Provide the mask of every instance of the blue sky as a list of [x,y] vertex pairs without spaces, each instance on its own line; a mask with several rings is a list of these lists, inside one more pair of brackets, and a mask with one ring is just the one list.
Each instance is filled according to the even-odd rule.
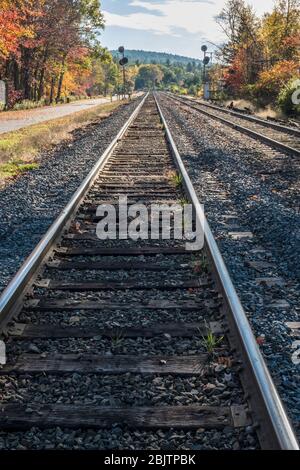
[[[102,35],[102,44],[110,49],[115,49],[122,44],[129,49],[140,49],[181,54],[196,58],[201,56],[200,48],[203,43],[209,40],[217,44],[221,43],[224,38],[213,17],[220,12],[226,0],[102,0],[102,6],[106,22],[106,28]],[[249,0],[250,3],[260,15],[272,8],[274,0]]]

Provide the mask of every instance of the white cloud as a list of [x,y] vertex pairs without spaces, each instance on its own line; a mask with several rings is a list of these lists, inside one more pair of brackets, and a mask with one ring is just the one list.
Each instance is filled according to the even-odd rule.
[[[183,0],[168,0],[164,3],[153,3],[146,1],[133,0],[130,4],[131,6],[142,7],[150,12],[148,13],[144,12],[134,13],[127,15],[120,15],[107,12],[104,12],[107,26],[116,26],[150,31],[156,34],[164,34],[179,37],[183,34],[179,33],[177,27],[184,31],[194,34],[202,34],[209,28],[213,28],[213,17],[216,12],[216,6],[211,2]],[[156,10],[160,15],[155,14]]]
[[[224,5],[225,0],[166,0],[161,0],[161,3],[152,3],[151,0],[132,0],[129,6],[140,7],[149,11],[122,15],[104,11],[107,26],[115,26],[150,32],[156,35],[164,35],[176,37],[182,37],[187,33],[199,35],[199,38],[206,38],[216,42],[222,41],[223,36],[215,22],[214,18],[221,10]],[[250,2],[260,14],[269,9],[274,0],[266,0],[262,3],[261,0],[250,0]],[[159,11],[159,15],[154,13]]]

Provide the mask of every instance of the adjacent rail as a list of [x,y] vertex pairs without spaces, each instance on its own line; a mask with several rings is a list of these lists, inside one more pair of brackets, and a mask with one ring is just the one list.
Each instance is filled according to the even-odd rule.
[[283,449],[298,449],[298,443],[270,374],[260,352],[244,310],[235,289],[219,249],[203,212],[203,207],[200,203],[185,168],[167,123],[158,104],[159,111],[166,130],[171,149],[174,155],[177,166],[183,177],[186,190],[198,214],[199,220],[204,220],[204,227],[206,247],[210,257],[217,280],[225,300],[227,317],[236,333],[235,340],[238,338],[240,349],[243,353],[243,359],[247,365],[245,369],[246,380],[247,386],[255,381],[256,387],[251,386],[252,398],[251,402],[255,408],[258,404],[257,399],[263,404],[259,407],[262,413],[259,419],[262,431],[264,420],[269,421],[270,435],[266,436],[262,434],[262,439],[266,439],[267,448],[273,442],[277,441],[276,448]]

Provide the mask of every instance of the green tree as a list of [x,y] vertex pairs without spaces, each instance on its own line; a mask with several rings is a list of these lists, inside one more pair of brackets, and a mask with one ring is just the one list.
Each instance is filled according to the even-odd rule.
[[121,78],[120,75],[120,71],[118,65],[112,60],[108,60],[110,61],[107,61],[102,64],[103,76],[103,93],[105,97],[108,93],[112,93],[114,89],[118,84]]
[[150,65],[144,65],[140,67],[139,72],[137,76],[135,81],[137,90],[138,89],[145,88],[153,88],[161,84],[161,83],[163,79],[163,72],[160,66],[152,64]]
[[259,40],[259,32],[260,22],[251,6],[247,5],[244,0],[228,0],[221,12],[216,18],[218,24],[229,40],[223,47],[219,55],[224,63],[229,65],[233,64],[239,66],[239,81],[244,84],[254,83],[260,70],[260,64],[261,44]]
[[300,0],[278,0],[275,5],[274,10],[270,13],[265,14],[262,22],[261,35],[264,46],[263,52],[267,62],[272,65],[278,60],[293,60],[299,54],[300,20]]

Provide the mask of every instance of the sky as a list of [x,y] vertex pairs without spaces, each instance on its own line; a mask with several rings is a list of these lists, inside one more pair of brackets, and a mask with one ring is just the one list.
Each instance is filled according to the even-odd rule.
[[[206,43],[213,50],[213,46],[207,42],[211,41],[216,44],[220,44],[224,38],[219,27],[215,22],[214,18],[221,10],[226,0],[101,0],[102,8],[106,22],[106,27],[102,35],[102,44],[109,49],[116,49],[122,44],[128,49],[140,49],[153,51],[173,53],[195,58],[201,57],[201,44]],[[248,3],[252,5],[259,15],[271,10],[274,0],[249,0]]]

